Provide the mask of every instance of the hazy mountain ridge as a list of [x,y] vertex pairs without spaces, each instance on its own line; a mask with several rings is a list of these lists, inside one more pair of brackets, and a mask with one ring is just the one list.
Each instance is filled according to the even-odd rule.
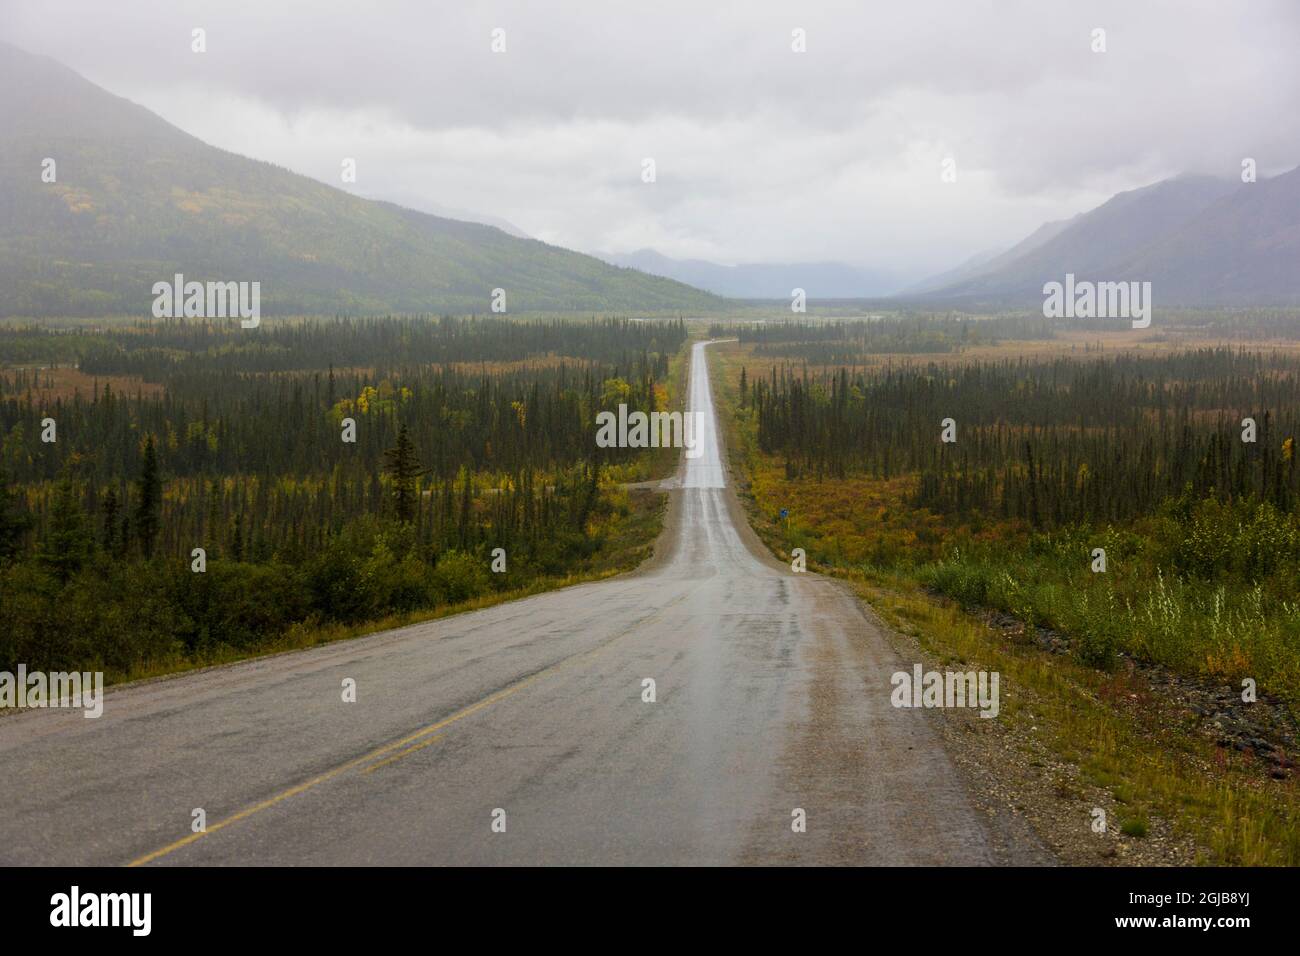
[[916,286],[906,294],[954,303],[1021,304],[1042,300],[1042,285],[1073,273],[1077,279],[1151,281],[1158,302],[1177,305],[1290,304],[1300,299],[1300,169],[1294,171],[1250,184],[1204,176],[1179,176],[1119,194],[1091,211],[1043,227],[1004,254],[963,272],[959,269]]
[[1278,176],[1239,186],[1230,194],[1207,207],[1158,246],[1151,247],[1138,256],[1120,278],[1150,280],[1155,288],[1173,288],[1198,301],[1217,304],[1267,301],[1260,296],[1274,296],[1278,302],[1300,302],[1300,167]]
[[674,259],[651,249],[642,249],[629,253],[596,253],[598,257],[613,264],[676,280],[722,296],[758,299],[789,298],[793,288],[803,288],[810,299],[877,297],[896,291],[902,284],[897,277],[887,271],[866,269],[835,262],[783,263],[744,263],[730,266],[699,259]]
[[[140,106],[106,92],[57,62],[0,43],[0,200],[0,315],[148,313],[152,283],[181,272],[189,279],[261,281],[264,313],[421,311],[436,312],[488,311],[493,288],[504,288],[509,311],[663,310],[716,308],[720,301],[705,292],[534,240],[513,237],[494,227],[433,216],[388,203],[364,199],[279,167],[209,146]],[[41,182],[42,160],[56,160],[57,182]]]
[[939,290],[995,271],[1036,249],[1057,236],[1072,222],[1071,218],[1046,222],[1023,240],[1005,251],[987,251],[972,257],[954,269],[929,278],[905,290],[903,294],[917,294]]

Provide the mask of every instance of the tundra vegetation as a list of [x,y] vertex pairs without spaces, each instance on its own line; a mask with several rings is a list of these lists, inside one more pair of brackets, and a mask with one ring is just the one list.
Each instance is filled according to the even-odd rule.
[[[596,447],[596,414],[623,405],[645,412],[665,409],[687,333],[682,321],[451,319],[413,318],[266,321],[255,331],[231,321],[171,320],[94,327],[0,326],[0,669],[103,669],[112,677],[155,673],[318,640],[625,569],[647,555],[658,527],[662,497],[621,487],[670,466],[671,452]],[[505,549],[504,572],[492,572],[495,549]]]
[[[1061,753],[1091,766],[1097,780],[1126,794],[1135,818],[1148,812],[1196,818],[1199,845],[1218,862],[1300,862],[1300,816],[1293,775],[1259,791],[1256,776],[1229,779],[1172,773],[1168,753],[1140,749],[1198,723],[1197,718],[1141,726],[1090,707],[1128,693],[1135,668],[1164,668],[1191,687],[1226,688],[1236,700],[1248,678],[1273,703],[1294,756],[1296,708],[1300,703],[1300,473],[1294,444],[1300,428],[1300,326],[1291,312],[1259,311],[1165,315],[1149,331],[1133,332],[1120,323],[1055,321],[1025,313],[977,320],[938,315],[866,321],[717,324],[709,334],[740,341],[715,348],[723,401],[730,418],[731,447],[758,530],[779,554],[805,549],[809,569],[846,576],[909,634],[925,621],[938,656],[1003,667],[1012,714],[1035,692],[1035,725],[1046,724],[1051,697],[1060,708]],[[1063,638],[1069,654],[1057,661],[1029,641],[1033,664],[1007,655],[1003,631],[982,625],[991,612],[1016,619],[1026,637],[1044,627]],[[1187,743],[1204,766],[1224,766],[1226,754]],[[1075,674],[1069,695],[1043,675]],[[954,419],[956,442],[942,441],[943,419]],[[1228,749],[1226,765],[1245,765],[1251,758]],[[1097,570],[1096,549],[1105,551],[1105,571]]]

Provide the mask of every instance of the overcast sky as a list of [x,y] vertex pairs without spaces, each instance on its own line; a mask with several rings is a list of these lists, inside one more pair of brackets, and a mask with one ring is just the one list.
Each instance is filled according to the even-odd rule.
[[[507,220],[537,238],[584,251],[654,248],[668,255],[726,262],[836,260],[919,275],[948,268],[969,255],[1010,245],[1044,222],[1092,207],[1115,192],[1189,170],[1238,177],[1242,157],[1255,157],[1262,175],[1300,166],[1300,4],[1291,0],[1068,2],[1000,0],[710,3],[706,0],[474,3],[380,0],[156,0],[0,0],[0,36],[32,52],[48,54],[210,143],[340,185],[341,158],[357,160],[356,192],[436,212],[451,209]],[[207,30],[207,53],[191,53],[193,27]],[[658,181],[642,183],[642,160],[654,158]],[[806,53],[791,51],[795,28],[806,30]],[[946,157],[956,160],[956,183],[940,179]],[[1094,28],[1105,29],[1106,53],[1092,52]],[[506,52],[491,52],[494,28],[505,30]]]

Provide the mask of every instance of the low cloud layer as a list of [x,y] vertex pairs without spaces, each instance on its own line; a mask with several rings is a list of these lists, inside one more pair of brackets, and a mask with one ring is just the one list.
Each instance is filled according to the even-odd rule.
[[[627,251],[649,245],[668,255],[730,261],[836,260],[919,275],[1018,240],[1045,220],[1071,215],[1123,190],[1184,171],[1236,176],[1243,157],[1254,157],[1265,175],[1300,165],[1300,125],[1294,111],[1300,84],[1300,6],[1286,2],[916,2],[905,4],[736,2],[702,12],[699,2],[442,4],[333,2],[211,3],[8,0],[0,11],[0,36],[32,52],[48,54],[209,142],[338,184],[342,157],[357,159],[356,192],[437,212],[464,211],[508,221],[538,238],[583,250]],[[189,49],[193,27],[207,30],[207,53]],[[793,29],[806,30],[807,53],[791,52]],[[957,182],[941,182],[941,162],[955,159]],[[656,160],[657,182],[640,180],[645,157]],[[505,30],[506,53],[490,50],[494,28]],[[1094,28],[1106,30],[1106,53],[1092,52]]]

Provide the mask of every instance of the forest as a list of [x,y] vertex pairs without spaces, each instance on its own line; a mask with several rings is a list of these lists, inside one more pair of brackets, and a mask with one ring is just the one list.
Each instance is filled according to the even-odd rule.
[[1050,322],[1037,313],[1023,313],[976,321],[964,316],[925,314],[867,320],[799,321],[765,323],[713,324],[710,328],[710,338],[736,337],[742,345],[752,346],[755,355],[803,360],[820,365],[843,363],[856,364],[874,353],[927,354],[956,352],[977,345],[994,345],[1006,339],[1044,339],[1054,337],[1054,330]]
[[0,326],[0,668],[103,669],[115,678],[226,657],[272,644],[288,631],[412,614],[611,568],[645,545],[655,526],[648,502],[632,503],[619,486],[662,464],[652,453],[595,446],[595,415],[622,404],[646,412],[667,407],[671,368],[688,335],[682,321],[450,319],[406,317],[265,322],[255,331],[240,329],[238,322],[166,321],[97,328]]
[[[1152,512],[1163,500],[1184,494],[1230,500],[1254,497],[1290,514],[1300,483],[1293,452],[1300,395],[1300,358],[1215,347],[1162,356],[977,362],[950,369],[933,366],[810,373],[772,366],[769,379],[754,378],[750,398],[756,411],[761,449],[783,454],[792,477],[808,471],[841,477],[852,469],[887,478],[900,471],[920,474],[910,503],[941,513],[1021,518],[1037,529],[1073,522],[1130,519]],[[953,441],[941,441],[942,421],[953,421]]]
[[[791,512],[780,525],[788,546],[806,547],[810,561],[906,574],[971,607],[995,609],[1070,634],[1076,657],[1106,670],[1118,654],[1236,681],[1249,677],[1294,702],[1300,673],[1300,482],[1294,443],[1300,428],[1300,356],[1293,343],[1161,342],[1155,347],[1040,355],[1010,344],[998,354],[941,362],[920,356],[936,327],[972,339],[943,319],[897,324],[886,334],[902,340],[895,360],[869,354],[858,344],[883,340],[874,322],[808,330],[797,325],[739,334],[747,343],[729,363],[738,365],[735,415],[751,439],[759,505]],[[844,362],[813,363],[797,346],[839,342]],[[1248,335],[1274,326],[1270,315],[1243,318]],[[1047,337],[1064,334],[1060,324],[1041,329]],[[1002,328],[1023,328],[1024,319],[1011,317]],[[1095,563],[1096,548],[1106,555],[1103,571]]]
[[[877,364],[883,358],[911,356],[956,356],[974,349],[989,349],[1005,344],[1053,343],[1068,352],[1072,339],[1082,333],[1128,333],[1128,321],[1105,318],[1079,318],[1064,322],[1043,317],[1041,310],[984,314],[905,311],[862,318],[746,322],[713,322],[708,335],[715,339],[735,338],[754,355],[826,366]],[[1281,308],[1246,308],[1220,311],[1163,308],[1158,330],[1146,337],[1148,342],[1189,340],[1204,341],[1268,342],[1295,338],[1295,311]]]

